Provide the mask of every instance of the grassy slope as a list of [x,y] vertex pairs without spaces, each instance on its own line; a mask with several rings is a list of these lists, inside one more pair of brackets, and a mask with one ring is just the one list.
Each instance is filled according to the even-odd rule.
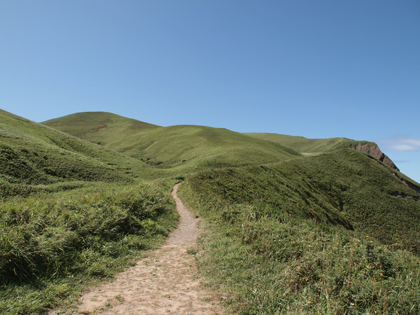
[[6,196],[16,191],[28,189],[27,185],[47,185],[65,183],[69,186],[77,181],[118,181],[133,182],[133,178],[140,177],[148,174],[150,167],[142,162],[63,133],[6,112],[0,110],[0,156],[2,167],[0,173],[0,181],[2,185],[2,196]]
[[153,171],[149,165],[138,160],[0,110],[0,206],[1,210],[0,235],[0,314],[33,314],[44,313],[53,306],[77,300],[81,290],[97,279],[107,277],[127,266],[146,249],[154,248],[163,242],[169,231],[176,226],[178,217],[170,193],[171,181],[142,184],[142,178],[150,178]]
[[2,219],[0,225],[0,314],[44,314],[53,307],[65,304],[66,310],[70,303],[76,304],[82,290],[94,282],[107,278],[129,266],[142,255],[142,251],[155,248],[163,243],[170,230],[176,227],[178,217],[170,192],[170,186],[155,183],[138,185],[93,183],[87,187],[61,192],[13,198],[0,202]]
[[274,216],[278,213],[307,218],[326,223],[342,225],[346,228],[369,234],[385,244],[401,243],[406,249],[420,252],[420,202],[420,195],[403,184],[392,169],[360,152],[347,149],[343,149],[313,157],[306,157],[263,166],[254,166],[232,169],[224,169],[198,173],[189,179],[194,190],[203,195],[211,195],[230,204],[267,205]]
[[297,151],[302,153],[306,153],[317,154],[357,145],[357,144],[362,143],[368,143],[374,146],[374,143],[365,141],[357,141],[345,138],[312,139],[307,138],[299,136],[293,136],[277,134],[269,133],[247,133],[246,135],[259,139],[269,141],[280,144],[292,148]]
[[409,251],[419,254],[420,244],[420,211],[419,194],[408,188],[394,174],[394,170],[362,153],[347,148],[325,154],[286,161],[271,165],[224,169],[199,172],[188,178],[180,190],[181,197],[211,223],[210,234],[205,234],[201,244],[207,254],[199,258],[200,269],[211,285],[232,295],[228,301],[237,314],[361,314],[368,313],[394,314],[398,313],[417,314],[420,310],[417,298],[420,293],[419,259]]
[[[114,149],[119,147],[121,140],[125,141],[125,137],[136,137],[147,130],[159,128],[158,126],[120,116],[115,114],[104,112],[86,112],[82,113],[77,113],[54,119],[42,123],[42,124],[86,140]],[[120,149],[124,147],[123,145]]]
[[[406,177],[364,154],[353,150],[342,149],[359,142],[342,138],[317,140],[277,135],[260,136],[239,134],[223,129],[195,126],[158,127],[106,113],[80,113],[44,123],[86,139],[144,161],[132,168],[133,173],[149,178],[165,177],[177,174],[191,174],[181,187],[180,195],[213,224],[211,237],[206,238],[208,255],[202,257],[202,270],[224,290],[236,296],[233,302],[239,314],[316,313],[388,313],[420,311],[415,302],[419,295],[418,258],[407,252],[396,250],[402,248],[419,252],[419,195],[404,185],[396,175],[409,181]],[[115,169],[124,178],[131,176],[120,171],[128,168],[125,158],[131,163],[134,159],[94,146],[99,152],[94,160],[107,167]],[[76,149],[66,141],[37,136],[37,141],[76,154],[85,150]],[[17,135],[20,128],[2,130],[9,140]],[[21,159],[26,156],[18,145],[12,148]],[[102,151],[110,154],[104,165]],[[369,241],[357,239],[362,235],[369,235]],[[50,174],[42,169],[51,178],[67,179]],[[314,155],[302,157],[297,151]],[[114,181],[103,176],[104,181]],[[29,160],[28,165],[36,165]],[[395,244],[387,247],[382,244]]]
[[[417,194],[402,183],[399,178],[409,179],[365,154],[345,149],[360,142],[343,138],[323,139],[312,139],[272,134],[254,134],[249,136],[223,129],[198,126],[188,126],[158,127],[107,113],[78,113],[48,122],[79,135],[99,137],[106,147],[115,147],[111,144],[118,139],[126,153],[146,161],[164,174],[164,170],[171,167],[186,173],[207,169],[209,174],[224,174],[217,180],[220,189],[228,191],[235,185],[234,199],[228,201],[233,203],[250,202],[254,200],[264,200],[274,207],[289,208],[288,212],[344,226],[357,229],[376,236],[385,243],[403,243],[407,246],[420,246],[416,240],[420,235],[416,230],[419,223]],[[234,166],[259,165],[282,161],[281,167],[262,166],[245,168],[251,172],[242,179],[241,174],[246,169],[216,171],[215,168]],[[317,159],[303,158],[291,149],[285,149],[280,142],[301,152],[317,153]],[[199,186],[212,185],[214,175],[210,175]],[[112,141],[105,139],[109,133],[113,135]],[[229,172],[233,172],[232,179],[228,176]],[[86,121],[92,122],[87,128]],[[280,199],[272,199],[277,194]],[[139,126],[133,131],[133,125]]]
[[108,113],[79,113],[44,122],[43,124],[56,128],[87,140],[99,143],[106,147],[145,161],[149,164],[161,169],[176,168],[178,172],[190,172],[202,167],[213,167],[258,164],[276,162],[298,156],[297,152],[291,149],[275,143],[258,139],[224,129],[199,126],[184,126],[158,127]]
[[162,167],[170,167],[184,164],[193,164],[199,166],[229,166],[255,164],[272,162],[290,158],[299,154],[292,150],[279,145],[251,138],[225,129],[197,126],[173,126],[155,130],[144,135],[138,142],[139,146],[134,156],[148,158],[153,158],[162,163]]

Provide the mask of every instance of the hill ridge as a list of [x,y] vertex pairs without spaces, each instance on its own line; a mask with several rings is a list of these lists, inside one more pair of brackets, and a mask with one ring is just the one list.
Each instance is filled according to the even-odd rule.
[[367,154],[372,156],[376,159],[380,161],[394,169],[399,171],[399,169],[391,159],[381,151],[378,145],[374,142],[363,140],[354,140],[342,137],[312,139],[300,136],[291,136],[282,134],[270,133],[246,133],[249,135],[257,138],[282,144],[293,148],[304,154],[316,154],[331,151],[342,148],[350,148]]
[[113,115],[108,113],[89,113],[89,126],[84,125],[83,121],[88,121],[82,112],[76,115],[70,115],[44,122],[43,124],[56,128],[84,139],[144,161],[155,168],[164,169],[178,169],[182,172],[190,172],[196,167],[217,167],[269,163],[275,162],[295,156],[301,156],[298,152],[280,144],[254,138],[223,128],[215,128],[206,126],[190,125],[180,125],[163,127],[147,124],[144,128],[130,129],[135,120],[120,116],[112,123],[102,124],[101,117]]

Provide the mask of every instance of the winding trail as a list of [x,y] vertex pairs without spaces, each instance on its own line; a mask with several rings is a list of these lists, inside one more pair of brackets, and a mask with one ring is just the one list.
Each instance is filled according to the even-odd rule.
[[78,314],[180,314],[201,314],[206,315],[223,314],[223,309],[218,303],[217,299],[199,285],[200,280],[195,277],[197,272],[194,256],[186,252],[196,247],[196,240],[199,234],[197,226],[198,219],[192,217],[176,194],[179,184],[173,187],[172,195],[176,203],[176,208],[180,215],[180,223],[178,228],[171,233],[165,245],[155,251],[151,251],[147,257],[138,261],[136,265],[117,275],[114,281],[95,288],[81,297]]

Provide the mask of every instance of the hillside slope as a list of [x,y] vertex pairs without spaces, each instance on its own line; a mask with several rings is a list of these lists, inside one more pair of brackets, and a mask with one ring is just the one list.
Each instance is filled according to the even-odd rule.
[[123,138],[127,137],[135,137],[147,130],[161,127],[114,114],[105,112],[84,112],[82,113],[77,113],[42,122],[42,124],[64,132],[79,138],[102,145],[106,147],[110,146],[113,147],[118,146],[118,142]]
[[2,186],[2,195],[5,196],[36,188],[27,185],[45,185],[86,181],[117,181],[132,182],[134,177],[140,177],[147,172],[149,167],[142,162],[82,140],[48,127],[36,123],[4,111],[0,109],[0,160],[1,164],[0,177],[0,182]]
[[399,170],[392,160],[379,149],[378,145],[372,142],[364,141],[358,141],[345,138],[310,139],[299,136],[293,136],[269,133],[247,133],[249,136],[277,143],[294,149],[295,150],[300,152],[305,155],[314,155],[332,151],[344,148],[350,148],[370,155],[374,157],[392,168]]
[[0,110],[0,297],[0,314],[46,314],[55,306],[65,304],[75,300],[84,288],[101,278],[107,278],[132,264],[131,260],[139,257],[144,250],[152,249],[164,242],[167,235],[179,222],[170,193],[172,181],[143,181],[144,178],[156,178],[152,168],[145,163],[122,154]]
[[[217,290],[231,295],[236,314],[276,314],[287,313],[354,314],[377,313],[390,314],[419,312],[418,299],[420,292],[419,260],[420,186],[398,171],[384,164],[385,158],[374,143],[338,138],[317,140],[278,135],[246,135],[224,129],[199,126],[183,126],[161,127],[107,113],[82,113],[66,116],[46,123],[73,135],[0,111],[0,185],[2,197],[18,196],[14,198],[2,198],[2,239],[6,240],[0,253],[0,275],[14,286],[0,287],[8,298],[0,301],[0,308],[24,314],[44,311],[59,300],[72,294],[74,285],[87,277],[101,277],[111,274],[109,270],[136,251],[150,248],[150,242],[161,241],[177,221],[169,195],[170,187],[177,181],[185,179],[180,188],[181,197],[204,218],[208,233],[203,233],[203,255],[196,256],[201,271],[209,275],[207,279],[221,284]],[[42,282],[43,289],[34,286],[21,293],[22,284]],[[140,187],[137,179],[156,179]],[[49,194],[28,194],[42,190],[55,193]]]
[[298,152],[279,144],[268,141],[258,139],[224,129],[189,125],[165,127],[159,127],[108,113],[79,113],[44,122],[44,124],[92,142],[99,143],[105,147],[128,155],[135,158],[143,160],[149,164],[159,168],[172,168],[177,167],[188,172],[194,170],[198,167],[214,167],[271,163],[299,156]]
[[225,200],[226,203],[255,205],[260,203],[269,206],[270,216],[281,216],[285,214],[311,219],[328,224],[341,225],[348,229],[359,231],[375,237],[385,244],[399,243],[416,252],[420,250],[420,232],[417,228],[420,224],[420,194],[409,187],[402,179],[410,181],[410,179],[360,152],[348,149],[343,149],[319,155],[284,161],[280,163],[263,166],[252,166],[234,169],[224,169],[208,172],[199,172],[188,179],[193,190],[204,196],[214,196],[218,200]]
[[226,292],[231,299],[229,303],[235,314],[418,314],[420,310],[418,299],[420,292],[419,258],[420,250],[420,195],[400,181],[401,174],[366,154],[351,149],[341,149],[314,156],[308,156],[269,165],[222,169],[198,172],[189,177],[181,187],[180,195],[190,208],[194,209],[209,222],[206,226],[210,231],[203,235],[200,249],[205,253],[197,258],[202,274],[206,276],[206,284],[213,286],[215,290]]

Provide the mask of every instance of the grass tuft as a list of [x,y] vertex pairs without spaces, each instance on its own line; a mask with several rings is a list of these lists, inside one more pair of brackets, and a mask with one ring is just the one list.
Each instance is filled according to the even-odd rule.
[[[72,283],[76,285],[76,291],[84,284],[96,278],[109,277],[144,250],[152,248],[161,243],[177,223],[177,214],[174,208],[174,203],[169,193],[163,191],[162,185],[149,185],[131,186],[99,185],[94,189],[80,189],[67,193],[11,199],[1,204],[2,212],[2,221],[0,225],[0,290],[2,297],[0,309],[4,313],[12,313],[16,310],[18,314],[27,314],[40,313],[58,304],[61,298],[73,295]],[[51,296],[45,300],[47,291]]]

